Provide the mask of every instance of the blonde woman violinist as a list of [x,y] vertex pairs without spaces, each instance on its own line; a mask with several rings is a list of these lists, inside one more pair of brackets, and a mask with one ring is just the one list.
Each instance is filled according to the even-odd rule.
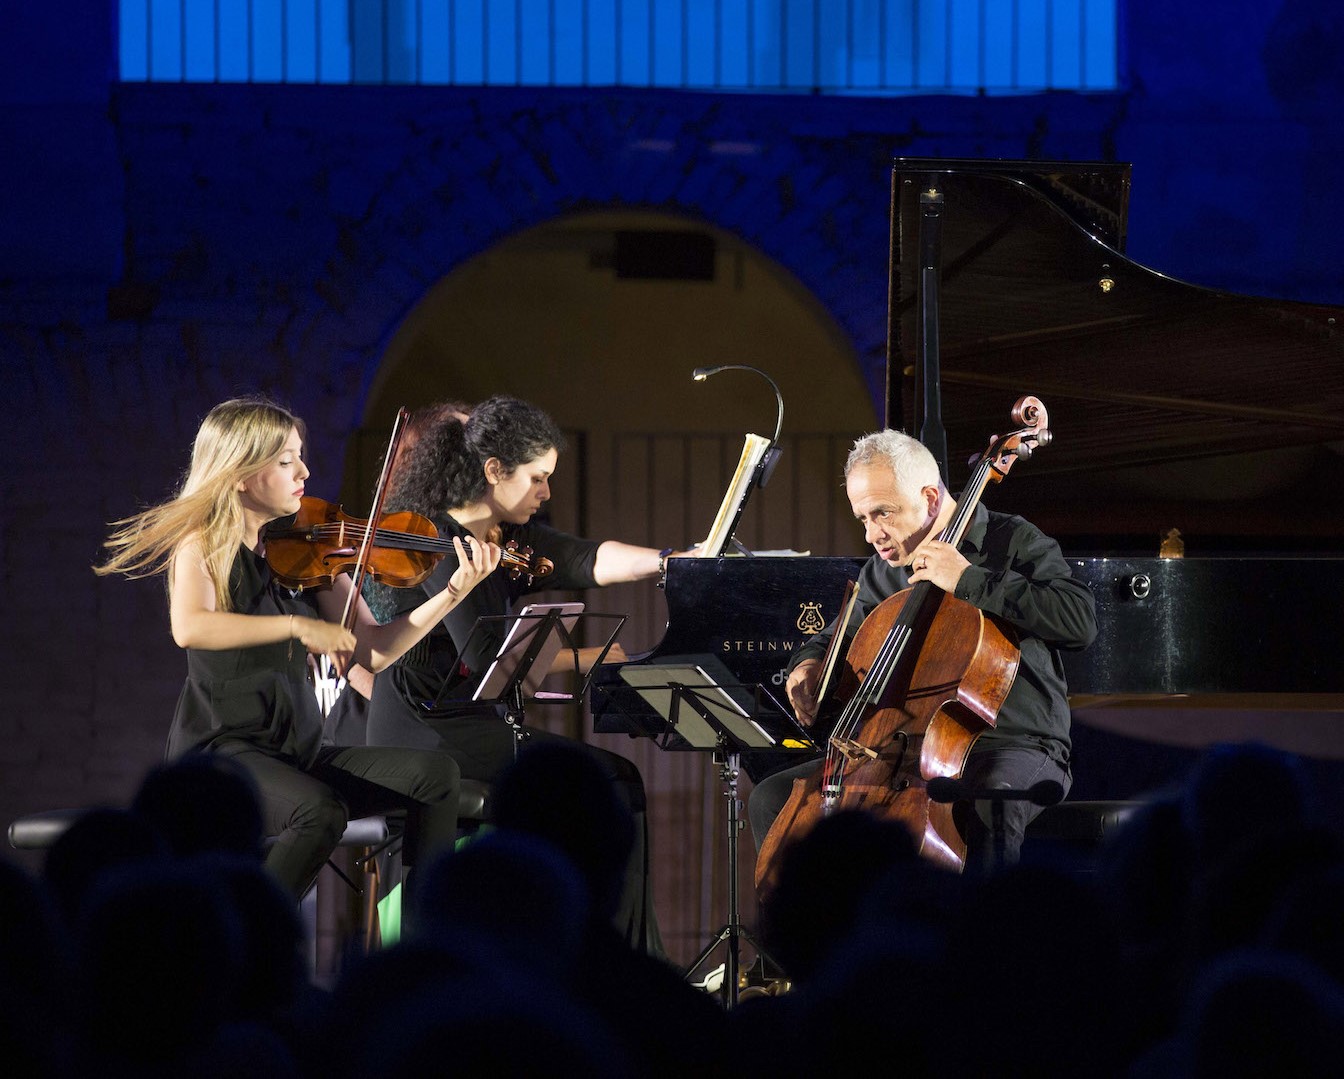
[[249,772],[259,788],[265,829],[274,839],[265,862],[291,894],[301,896],[338,842],[350,817],[396,810],[407,811],[406,864],[411,865],[450,845],[455,837],[460,769],[449,754],[408,749],[321,745],[322,717],[307,677],[307,654],[331,656],[339,669],[355,662],[376,673],[415,644],[498,566],[500,551],[493,543],[455,544],[456,566],[445,588],[383,626],[357,601],[352,630],[341,623],[352,582],[342,574],[328,587],[293,593],[274,580],[265,558],[267,526],[298,511],[309,470],[304,460],[304,426],[292,413],[264,399],[229,400],[209,411],[196,436],[188,475],[174,498],[115,524],[99,574],[167,575],[172,639],[187,652],[187,676],[168,735],[168,757],[199,751],[226,755]]

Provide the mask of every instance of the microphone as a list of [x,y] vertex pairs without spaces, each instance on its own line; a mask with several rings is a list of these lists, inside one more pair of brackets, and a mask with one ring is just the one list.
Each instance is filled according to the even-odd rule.
[[777,405],[777,416],[775,430],[769,447],[762,458],[758,472],[757,486],[763,489],[771,476],[782,452],[779,446],[779,440],[782,429],[784,410],[782,395],[777,384],[768,374],[758,368],[746,365],[727,364],[695,368],[692,372],[693,381],[702,382],[711,376],[725,370],[741,370],[753,372],[768,382],[775,394]]
[[1054,780],[1041,780],[1026,790],[1018,790],[1007,788],[973,788],[966,786],[962,780],[948,777],[934,777],[927,782],[926,789],[930,800],[941,803],[960,801],[1029,801],[1038,806],[1047,807],[1059,803],[1065,794],[1061,783]]

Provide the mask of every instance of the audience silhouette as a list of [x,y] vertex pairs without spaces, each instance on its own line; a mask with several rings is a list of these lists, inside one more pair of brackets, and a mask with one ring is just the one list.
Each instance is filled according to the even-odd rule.
[[227,756],[214,753],[192,752],[152,769],[142,782],[130,808],[159,829],[175,855],[184,857],[207,851],[228,852],[261,860],[262,855],[263,827],[258,791],[253,776]]
[[717,1005],[663,960],[632,948],[614,927],[613,918],[622,901],[622,889],[634,875],[626,870],[635,849],[635,825],[630,809],[597,760],[577,744],[555,742],[527,747],[493,785],[493,823],[502,831],[522,833],[549,841],[573,863],[586,887],[589,914],[578,959],[569,982],[575,997],[606,1023],[636,1074],[718,1076],[734,1072],[726,1058],[727,1017]]
[[0,861],[0,1049],[10,1073],[28,1076],[270,1076],[327,1079],[430,1070],[502,1076],[798,1075],[879,1067],[906,1076],[958,1074],[1116,1079],[1334,1075],[1344,1020],[1344,842],[1325,826],[1300,761],[1262,744],[1217,745],[1202,755],[1183,782],[1153,793],[1085,866],[1024,861],[984,876],[954,876],[917,857],[903,828],[849,812],[826,819],[788,851],[762,918],[761,941],[794,985],[787,993],[746,998],[732,1011],[664,961],[633,950],[612,927],[634,842],[629,811],[596,761],[577,743],[528,746],[495,785],[493,825],[424,869],[408,934],[395,945],[350,959],[329,988],[313,984],[295,903],[263,866],[259,816],[250,782],[220,758],[188,758],[152,771],[129,807],[90,809],[49,849],[40,878]]

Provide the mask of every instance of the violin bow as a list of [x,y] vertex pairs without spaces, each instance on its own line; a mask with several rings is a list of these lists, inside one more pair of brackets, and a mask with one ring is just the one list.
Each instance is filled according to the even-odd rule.
[[398,410],[393,426],[388,448],[377,484],[369,517],[370,525],[365,530],[351,575],[352,586],[347,598],[342,621],[344,628],[353,631],[354,617],[366,573],[376,531],[376,522],[380,519],[390,476],[404,430],[409,417],[409,411],[404,406]]

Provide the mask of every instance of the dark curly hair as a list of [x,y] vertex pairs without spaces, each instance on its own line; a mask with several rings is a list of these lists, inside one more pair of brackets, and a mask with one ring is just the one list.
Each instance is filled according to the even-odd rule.
[[507,474],[552,449],[563,450],[565,441],[559,427],[545,411],[515,397],[495,396],[473,407],[466,423],[449,414],[425,431],[406,457],[387,500],[388,510],[409,510],[429,516],[475,502],[487,492],[484,463],[492,457],[499,459]]

